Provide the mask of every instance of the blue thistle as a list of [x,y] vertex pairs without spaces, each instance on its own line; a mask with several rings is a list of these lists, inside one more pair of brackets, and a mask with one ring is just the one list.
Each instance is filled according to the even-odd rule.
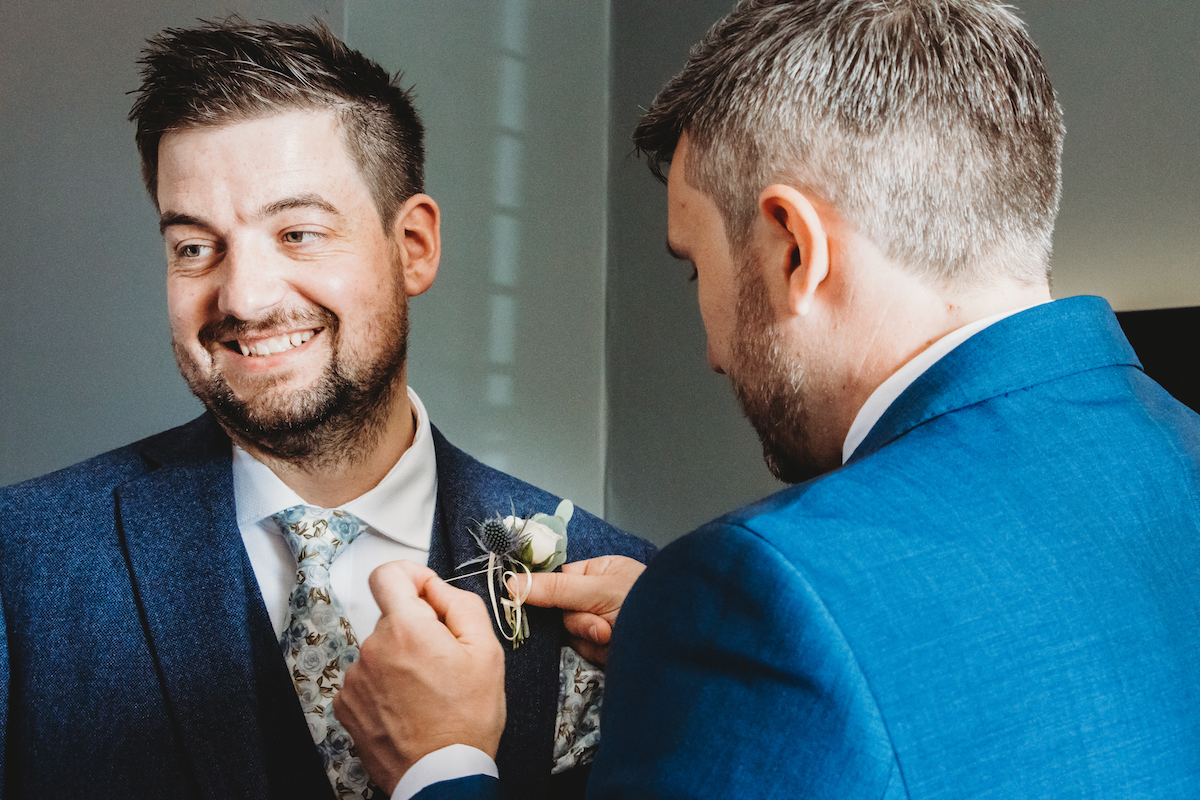
[[520,538],[515,531],[511,531],[505,523],[497,516],[484,521],[480,526],[477,538],[481,546],[488,552],[503,556],[507,556],[517,548]]

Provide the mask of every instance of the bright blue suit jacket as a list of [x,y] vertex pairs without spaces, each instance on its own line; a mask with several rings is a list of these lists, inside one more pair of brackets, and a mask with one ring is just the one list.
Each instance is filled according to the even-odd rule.
[[[1098,298],[1072,298],[1028,310],[985,329],[940,360],[895,401],[843,468],[720,518],[665,548],[634,587],[622,611],[610,655],[600,748],[587,793],[590,798],[945,798],[1196,798],[1200,789],[1200,419],[1144,375],[1106,303]],[[480,780],[432,788],[424,797],[485,797],[498,787]]]
[[[207,414],[192,423],[44,477],[0,490],[0,594],[4,621],[0,678],[0,776],[5,797],[236,798],[332,799],[334,795],[309,734],[237,527],[233,500],[230,441]],[[561,616],[553,610],[529,609],[533,636],[507,658],[508,722],[497,761],[505,784],[516,798],[569,796],[568,781],[550,780],[562,637]],[[450,444],[434,429],[438,492],[429,563],[442,576],[479,553],[466,528],[496,512],[553,512],[559,498],[485,466]],[[579,510],[571,521],[567,555],[571,561],[614,552],[648,560],[654,548]],[[483,577],[459,583],[487,596]]]

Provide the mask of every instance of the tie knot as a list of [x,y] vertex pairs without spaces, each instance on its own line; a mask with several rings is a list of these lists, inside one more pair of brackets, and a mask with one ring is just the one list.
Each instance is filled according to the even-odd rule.
[[300,504],[273,515],[273,519],[277,522],[299,567],[323,566],[328,567],[339,554],[360,535],[366,526],[358,517],[339,509],[323,509]]

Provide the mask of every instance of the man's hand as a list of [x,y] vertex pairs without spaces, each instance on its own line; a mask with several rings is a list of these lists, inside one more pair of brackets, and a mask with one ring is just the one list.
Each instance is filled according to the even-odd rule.
[[532,586],[527,600],[531,605],[563,608],[564,624],[570,637],[570,645],[591,662],[605,666],[613,627],[625,597],[646,566],[625,556],[609,555],[583,561],[564,564],[561,573],[536,573],[532,575]]
[[482,600],[474,594],[451,587],[426,568],[407,561],[395,561],[379,566],[370,576],[370,587],[382,615],[373,633],[362,642],[360,660],[346,670],[344,684],[334,700],[335,716],[352,736],[359,755],[375,783],[390,795],[405,772],[424,755],[452,744],[470,744],[494,758],[505,723],[504,654]]

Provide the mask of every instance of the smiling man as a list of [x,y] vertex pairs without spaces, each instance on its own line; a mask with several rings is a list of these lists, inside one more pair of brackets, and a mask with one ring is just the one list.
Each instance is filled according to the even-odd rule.
[[168,300],[176,359],[189,386],[241,446],[311,501],[332,508],[372,489],[413,441],[413,421],[403,389],[407,331],[407,298],[430,287],[439,262],[438,207],[428,195],[414,194],[395,210],[391,226],[382,225],[372,196],[344,144],[337,114],[319,109],[278,113],[232,125],[169,131],[159,143],[158,203],[167,256]]
[[[1010,6],[986,0],[744,0],[692,50],[686,67],[660,92],[633,137],[657,174],[667,174],[668,247],[695,269],[711,368],[727,375],[776,475],[796,485],[717,519],[666,547],[629,591],[612,644],[600,750],[591,773],[588,798],[870,798],[874,799],[1200,797],[1200,419],[1145,375],[1106,302],[1094,296],[1049,300],[1050,244],[1059,195],[1063,117],[1038,51]],[[371,718],[390,722],[363,754],[368,766],[407,763],[454,740],[421,708],[424,674],[445,682],[451,662],[470,677],[485,619],[425,568],[410,566],[389,573],[387,643],[411,631],[442,643],[439,660],[369,641],[338,703],[353,708],[386,696]],[[497,797],[496,781],[479,775],[430,787],[420,799]],[[571,606],[575,575],[542,576],[540,601]],[[351,731],[371,728],[348,715]]]
[[[4,545],[0,558],[5,639],[0,779],[4,796],[331,798],[387,796],[370,784],[354,743],[334,714],[333,700],[359,653],[358,643],[381,619],[367,580],[374,568],[398,558],[417,560],[447,577],[480,553],[470,531],[497,512],[554,513],[560,499],[477,462],[444,440],[406,380],[407,302],[433,284],[440,257],[439,207],[423,190],[423,129],[409,96],[382,69],[319,28],[251,24],[235,19],[159,35],[145,53],[142,85],[133,112],[145,181],[164,237],[171,338],[181,374],[208,411],[194,422],[0,493]],[[510,702],[471,710],[490,733],[482,746],[516,797],[577,796],[598,735],[594,721],[603,675],[571,650],[558,612],[529,609],[531,635],[520,648],[503,651],[489,622],[487,678],[505,681]],[[579,510],[570,520],[568,559],[622,554],[646,561],[653,548]],[[487,596],[487,578],[474,574],[458,584]]]

